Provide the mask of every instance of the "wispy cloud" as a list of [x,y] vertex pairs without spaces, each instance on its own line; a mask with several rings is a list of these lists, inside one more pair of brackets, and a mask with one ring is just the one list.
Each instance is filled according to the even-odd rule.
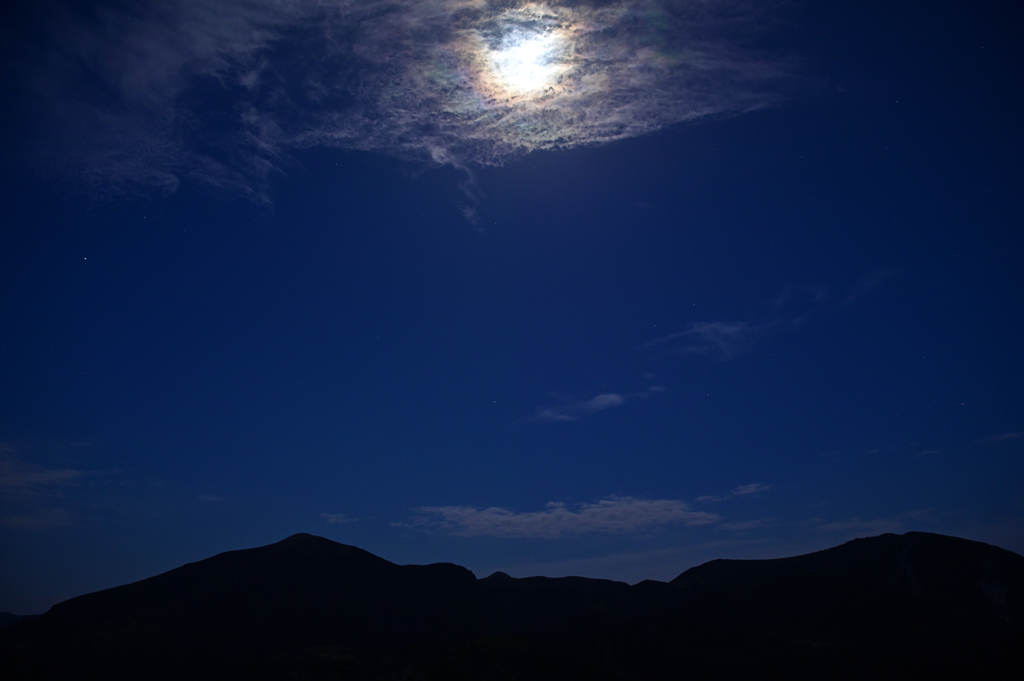
[[[650,340],[636,347],[637,351],[654,354],[711,358],[721,360],[732,360],[752,351],[768,338],[804,327],[809,316],[841,305],[831,302],[827,287],[816,286],[787,287],[776,297],[767,301],[760,309],[740,318],[696,321],[677,331]],[[842,304],[847,304],[867,295],[901,272],[902,268],[886,268],[870,272],[851,287]]]
[[[59,5],[44,16],[46,40],[20,46],[18,69],[41,126],[33,156],[45,154],[52,168],[73,173],[96,191],[174,192],[183,180],[266,201],[270,177],[289,169],[293,151],[314,147],[339,147],[385,153],[428,166],[498,164],[534,150],[571,148],[641,135],[677,123],[753,110],[779,102],[783,83],[792,82],[793,65],[745,47],[770,21],[764,7],[741,0],[708,0],[695,4],[654,0],[611,0],[590,4],[572,1],[406,0],[141,0],[132,3],[102,2],[88,12],[72,12]],[[519,45],[543,44],[543,64],[532,65],[541,82],[524,82],[515,64]]]
[[53,468],[25,461],[15,453],[13,448],[0,443],[0,489],[7,499],[51,495],[57,493],[60,489],[78,483],[84,475],[84,471],[68,468]]
[[699,497],[696,501],[705,502],[719,502],[739,497],[752,496],[758,496],[762,493],[772,489],[773,485],[769,484],[754,483],[739,486],[733,489],[728,493],[722,496],[718,496],[708,495]]
[[735,488],[730,492],[730,496],[745,496],[757,494],[768,490],[772,488],[772,485],[759,483],[753,483],[751,484],[743,485]]
[[582,503],[571,506],[561,502],[550,502],[543,511],[521,512],[495,507],[483,509],[464,506],[424,507],[414,509],[417,515],[410,524],[415,527],[463,536],[487,536],[507,538],[555,538],[590,533],[629,533],[659,525],[682,524],[690,526],[716,523],[721,519],[717,514],[693,510],[684,502],[676,500],[651,500],[615,496],[593,503]]
[[66,509],[55,507],[46,507],[19,512],[0,514],[0,526],[14,529],[27,530],[36,530],[64,526],[70,524],[72,519]]
[[87,474],[83,471],[70,468],[57,468],[27,461],[12,447],[0,442],[0,526],[21,529],[40,529],[68,524],[70,517],[68,510],[55,504],[64,504],[66,490],[79,484]]
[[342,514],[320,513],[321,517],[329,524],[335,525],[346,524],[354,522],[356,521]]
[[614,407],[618,407],[626,402],[622,395],[614,393],[603,393],[584,400],[568,401],[559,405],[539,408],[533,420],[544,422],[556,422],[573,421],[587,415]]
[[663,336],[643,344],[639,349],[645,351],[663,351],[671,354],[708,356],[726,360],[733,359],[752,347],[760,330],[758,326],[748,322],[705,321],[691,324],[687,329]]
[[902,268],[879,268],[863,276],[851,287],[846,296],[845,302],[850,303],[862,298],[879,288],[888,280],[902,272]]
[[754,519],[756,520],[743,521],[728,523],[721,523],[718,527],[724,530],[739,532],[744,532],[765,527],[767,525],[772,522],[772,519]]
[[995,444],[999,444],[1015,440],[1024,437],[1024,431],[1017,431],[1015,432],[1008,432],[995,435],[977,441],[977,444],[990,445]]

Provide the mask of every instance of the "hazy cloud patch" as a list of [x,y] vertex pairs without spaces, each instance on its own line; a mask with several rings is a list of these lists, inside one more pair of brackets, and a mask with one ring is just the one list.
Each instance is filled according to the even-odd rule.
[[603,393],[587,399],[575,401],[570,401],[560,405],[540,408],[533,420],[544,422],[556,422],[573,421],[587,415],[625,404],[624,396],[614,393]]
[[[754,351],[758,345],[773,337],[797,331],[806,326],[808,320],[828,309],[836,307],[829,300],[827,289],[820,286],[787,286],[775,297],[738,319],[703,320],[689,323],[680,330],[663,335],[635,346],[637,352],[663,356],[702,357],[725,361],[732,360]],[[858,296],[864,295],[901,270],[878,270],[866,277],[854,288],[859,291]]]
[[0,490],[7,499],[49,495],[56,493],[59,489],[79,482],[85,474],[83,471],[67,468],[53,468],[25,461],[9,446],[0,444]]
[[1024,437],[1024,431],[1019,431],[1015,432],[1010,432],[994,435],[984,439],[977,441],[977,444],[991,445],[992,444],[999,444],[1019,439]]
[[629,533],[659,525],[682,524],[690,526],[716,523],[721,519],[717,514],[695,511],[680,500],[651,500],[614,496],[594,503],[583,503],[570,506],[561,502],[549,502],[544,510],[531,512],[519,512],[497,507],[482,509],[464,506],[424,507],[414,509],[419,515],[413,519],[411,526],[462,536],[487,536],[507,538],[555,538],[591,533]]
[[69,524],[71,516],[66,509],[53,505],[63,503],[66,490],[78,485],[88,473],[70,468],[57,468],[27,461],[13,448],[0,442],[0,526],[18,529],[41,529]]
[[721,523],[718,527],[725,530],[737,532],[743,532],[762,528],[771,523],[773,519],[755,519],[757,520],[742,521],[730,523]]
[[869,273],[860,278],[849,290],[845,299],[845,303],[850,303],[866,296],[880,287],[889,279],[902,272],[902,268],[880,268]]
[[5,527],[13,529],[28,530],[44,529],[64,526],[72,523],[72,519],[70,515],[65,509],[57,507],[48,507],[13,513],[7,513],[0,515],[0,527]]
[[532,2],[513,0],[138,0],[85,7],[57,3],[40,21],[46,40],[19,46],[18,71],[31,119],[39,128],[32,154],[55,172],[71,174],[97,193],[172,193],[186,180],[258,201],[267,201],[269,179],[292,166],[291,154],[303,148],[334,147],[378,152],[429,166],[495,165],[539,149],[565,149],[633,137],[678,123],[760,109],[780,100],[781,85],[792,81],[792,64],[749,47],[770,21],[765,6],[740,0],[616,0]]
[[755,496],[772,489],[773,485],[769,484],[754,483],[739,486],[733,489],[728,493],[722,496],[709,495],[698,497],[697,501],[704,502],[719,502],[734,498],[754,495]]
[[691,324],[686,330],[666,335],[643,344],[639,349],[645,351],[661,351],[671,354],[708,356],[725,360],[733,359],[751,348],[759,331],[758,326],[748,322],[705,321]]
[[771,484],[753,483],[751,484],[743,485],[735,488],[730,492],[730,496],[744,496],[761,493],[772,488]]

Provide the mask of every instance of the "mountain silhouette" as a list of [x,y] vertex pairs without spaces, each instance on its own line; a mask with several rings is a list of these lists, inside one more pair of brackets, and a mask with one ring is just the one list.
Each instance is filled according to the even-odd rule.
[[0,612],[0,627],[6,626],[14,623],[25,618],[22,616],[7,612]]
[[914,678],[955,673],[977,678],[1016,679],[1024,668],[1024,557],[986,544],[933,534],[913,532],[855,540],[825,551],[777,560],[716,560],[686,571],[670,582],[645,581],[636,585],[578,577],[517,579],[500,572],[481,579],[454,563],[400,566],[358,548],[302,533],[268,546],[220,554],[135,583],[70,599],[39,615],[0,628],[0,659],[5,678],[34,679],[101,675],[105,678],[484,679],[857,678]]

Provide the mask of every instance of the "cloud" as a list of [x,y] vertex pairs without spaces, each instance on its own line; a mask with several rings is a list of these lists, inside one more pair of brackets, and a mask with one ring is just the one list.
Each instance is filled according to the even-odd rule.
[[33,530],[64,526],[72,523],[71,515],[64,509],[60,508],[40,508],[25,512],[0,515],[0,527],[24,530]]
[[744,496],[761,493],[772,488],[772,485],[768,485],[759,483],[753,483],[751,484],[743,485],[735,488],[730,492],[730,496]]
[[643,344],[639,349],[643,351],[663,350],[673,354],[710,356],[725,360],[733,359],[753,346],[756,337],[761,331],[757,325],[747,322],[731,322],[711,321],[691,324],[686,330],[666,335]]
[[603,393],[587,399],[577,400],[565,399],[562,404],[538,408],[532,420],[544,422],[557,422],[574,421],[585,416],[614,407],[618,407],[629,401],[647,399],[653,396],[666,392],[666,388],[659,385],[653,385],[640,390],[622,394],[614,393]]
[[764,492],[769,490],[774,486],[770,484],[753,483],[744,485],[736,487],[724,496],[716,496],[710,495],[698,497],[697,501],[704,502],[718,502],[742,496],[759,495]]
[[571,507],[562,502],[549,502],[543,511],[517,513],[508,509],[495,507],[484,509],[463,506],[425,507],[414,509],[419,515],[413,519],[411,526],[436,530],[460,536],[488,536],[506,538],[546,538],[551,539],[589,533],[628,533],[659,525],[681,523],[689,526],[713,524],[721,519],[717,514],[695,511],[680,500],[651,500],[613,496],[591,504],[583,503]]
[[902,272],[902,268],[882,268],[873,271],[862,277],[850,289],[845,299],[845,303],[850,303],[864,297],[878,288],[882,286],[885,281]]
[[977,441],[977,444],[983,444],[987,445],[1004,443],[1024,437],[1024,431],[1019,431],[1015,432],[1010,432],[999,434]]
[[52,169],[70,172],[94,191],[172,193],[185,181],[266,201],[270,178],[292,167],[291,155],[304,148],[334,147],[383,153],[428,166],[498,165],[534,150],[565,149],[633,137],[683,122],[745,112],[777,103],[794,71],[791,64],[748,47],[770,21],[765,7],[742,0],[704,0],[695,3],[664,0],[552,0],[546,3],[511,0],[147,0],[107,1],[86,9],[69,2],[38,13],[46,40],[16,46],[25,116],[40,124],[32,157],[44,156]]
[[75,484],[84,476],[84,472],[68,468],[51,468],[27,462],[15,454],[14,449],[0,443],[0,490],[6,499],[35,497],[54,494],[60,488]]
[[[708,320],[691,323],[682,330],[664,335],[636,346],[637,351],[681,356],[706,357],[722,360],[731,360],[752,351],[758,343],[777,335],[798,330],[805,325],[810,315],[818,313],[828,299],[827,288],[810,286],[797,288],[787,287],[777,296],[767,301],[760,310],[739,320]],[[883,279],[900,270],[887,270],[877,275]]]
[[533,420],[545,422],[573,421],[583,416],[615,407],[620,406],[626,402],[622,395],[612,393],[604,393],[585,400],[570,402],[556,406],[540,408]]
[[0,442],[0,526],[19,529],[39,529],[67,525],[72,517],[66,509],[53,506],[55,501],[63,502],[64,491],[78,484],[87,473],[69,468],[54,468],[26,461],[10,446]]
[[755,520],[743,521],[731,523],[723,523],[719,526],[721,529],[738,532],[743,532],[764,527],[768,523],[770,523],[773,519],[757,519]]
[[343,514],[337,514],[321,513],[321,517],[329,524],[347,524],[355,521],[347,517]]

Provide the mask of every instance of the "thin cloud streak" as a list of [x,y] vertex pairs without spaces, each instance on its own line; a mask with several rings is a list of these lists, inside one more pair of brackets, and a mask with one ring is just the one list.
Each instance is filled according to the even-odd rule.
[[587,415],[614,407],[620,406],[625,403],[624,397],[615,393],[603,393],[587,399],[539,409],[533,420],[544,422],[556,422],[573,421]]
[[66,468],[57,469],[27,462],[16,455],[13,449],[0,443],[0,489],[6,498],[30,497],[50,494],[63,487],[77,483],[85,475],[83,471]]
[[758,496],[762,493],[772,489],[773,485],[769,484],[754,483],[739,486],[733,489],[727,494],[723,496],[718,496],[708,495],[697,498],[698,502],[720,502],[738,497],[753,496]]
[[22,530],[35,530],[66,526],[72,524],[73,520],[68,512],[61,508],[40,508],[29,512],[6,514],[0,515],[0,527]]
[[881,287],[886,281],[902,272],[902,268],[882,268],[873,271],[860,278],[851,288],[847,294],[845,301],[848,304],[860,299],[868,295],[872,292]]
[[53,468],[24,460],[15,449],[0,442],[0,527],[24,530],[43,529],[71,524],[72,516],[67,510],[53,504],[65,502],[65,491],[79,484],[88,473],[68,468]]
[[718,527],[724,530],[736,532],[746,532],[751,530],[760,529],[764,527],[774,519],[755,519],[755,520],[735,522],[731,523],[723,523]]
[[768,485],[759,483],[746,484],[735,488],[730,492],[730,496],[744,496],[761,493],[772,488],[772,485]]
[[[109,2],[88,13],[62,5],[46,16],[47,47],[23,50],[18,70],[35,112],[46,112],[32,157],[44,156],[54,173],[71,173],[96,193],[173,193],[184,180],[257,201],[268,201],[270,179],[294,166],[292,154],[303,148],[336,147],[382,153],[427,166],[495,165],[539,149],[565,149],[633,137],[679,123],[769,107],[781,99],[781,86],[794,80],[792,64],[737,46],[770,24],[763,11],[739,0],[680,3],[657,0],[616,0],[593,3],[466,0],[140,0],[129,7]],[[523,86],[507,65],[509,44],[536,39],[548,46],[545,83]]]
[[[634,347],[637,352],[664,355],[670,355],[695,358],[700,357],[729,361],[754,351],[759,344],[771,337],[799,329],[805,324],[808,314],[821,310],[828,301],[827,289],[820,286],[800,287],[804,295],[797,295],[789,286],[779,295],[765,304],[760,314],[748,315],[746,319],[732,320],[705,320],[690,323],[681,330],[657,337]],[[863,279],[860,288],[863,295],[900,270],[884,270]],[[796,305],[803,309],[792,310]]]
[[1024,437],[1024,431],[1019,431],[1015,432],[1010,432],[999,434],[977,441],[977,444],[988,445],[999,444],[1019,439]]
[[691,324],[686,330],[666,335],[643,344],[638,348],[643,351],[664,351],[671,354],[708,356],[726,360],[734,359],[751,348],[761,329],[750,322],[733,322],[711,321]]
[[684,502],[676,500],[651,500],[614,496],[594,503],[584,503],[573,506],[560,502],[549,502],[543,511],[517,513],[508,509],[495,507],[483,509],[464,506],[423,507],[414,509],[419,515],[412,520],[409,526],[461,536],[487,536],[505,538],[538,538],[551,539],[590,533],[620,534],[634,532],[655,526],[671,524],[683,524],[689,526],[714,524],[721,519],[717,514],[693,510]]

